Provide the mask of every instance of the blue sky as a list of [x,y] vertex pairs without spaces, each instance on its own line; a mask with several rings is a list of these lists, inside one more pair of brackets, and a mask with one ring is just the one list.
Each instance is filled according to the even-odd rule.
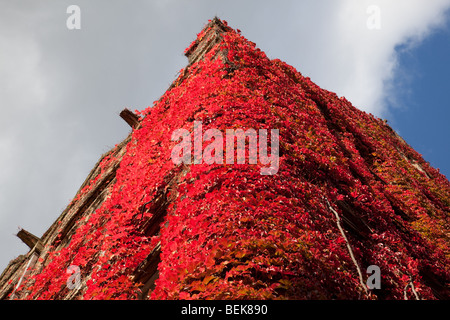
[[[22,0],[12,1],[0,0],[0,271],[12,259],[27,252],[27,248],[14,234],[22,227],[40,237],[65,208],[101,155],[126,137],[131,128],[118,116],[122,109],[144,109],[160,97],[188,61],[182,53],[209,20],[216,15],[225,20],[265,52],[269,58],[278,58],[288,63],[320,86],[347,98],[354,106],[388,120],[390,125],[429,162],[450,177],[449,131],[450,19],[450,0],[244,0],[132,0],[95,0]],[[66,25],[68,5],[77,4],[81,10],[81,30],[69,30]],[[367,9],[372,6],[379,9],[380,29],[369,29],[366,22],[372,17]]]
[[445,27],[433,33],[428,37],[417,47],[407,50],[399,47],[399,69],[403,70],[399,76],[399,82],[404,81],[399,87],[397,98],[398,104],[393,105],[387,118],[391,126],[417,151],[434,167],[439,169],[448,179],[450,175],[450,70],[450,25],[448,21]]

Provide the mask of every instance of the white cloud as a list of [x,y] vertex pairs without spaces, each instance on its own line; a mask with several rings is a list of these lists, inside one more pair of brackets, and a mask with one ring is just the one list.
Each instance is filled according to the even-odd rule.
[[[391,89],[398,76],[396,46],[403,45],[407,47],[412,47],[416,45],[434,30],[445,22],[444,15],[445,10],[450,7],[450,0],[439,0],[425,1],[419,0],[375,1],[346,0],[339,3],[330,17],[330,24],[326,27],[318,25],[314,27],[323,31],[318,35],[327,39],[326,43],[315,62],[310,60],[302,63],[313,65],[310,68],[313,80],[330,90],[344,96],[356,106],[366,111],[379,115],[384,115],[388,112],[386,102],[394,93]],[[367,12],[368,6],[375,6],[379,8],[380,18],[380,29],[369,29],[366,21],[372,17],[373,12]]]

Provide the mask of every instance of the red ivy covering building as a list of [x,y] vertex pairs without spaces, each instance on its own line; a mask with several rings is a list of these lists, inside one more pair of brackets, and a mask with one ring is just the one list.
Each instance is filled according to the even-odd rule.
[[[225,22],[215,18],[209,22],[185,52],[190,62],[163,96],[147,109],[133,113],[125,111],[122,116],[134,127],[128,138],[102,157],[70,205],[40,239],[23,230],[20,238],[30,245],[31,252],[12,261],[0,278],[0,297],[4,299],[358,299],[449,299],[449,235],[450,185],[448,180],[428,163],[383,121],[352,106],[349,101],[319,87],[292,67],[277,59],[273,60]],[[275,175],[261,175],[262,163],[223,164],[174,164],[170,155],[177,142],[171,140],[173,131],[183,128],[193,132],[194,121],[202,121],[202,130],[255,129],[279,130],[279,168]],[[370,288],[368,266],[379,267],[380,288]],[[74,275],[68,271],[69,266],[78,266],[80,286],[69,287]]]

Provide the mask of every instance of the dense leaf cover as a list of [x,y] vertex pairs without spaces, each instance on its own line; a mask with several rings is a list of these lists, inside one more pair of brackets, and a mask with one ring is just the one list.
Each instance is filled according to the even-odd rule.
[[[277,59],[272,60],[237,31],[227,27],[220,41],[201,59],[182,71],[174,86],[149,108],[138,112],[142,126],[135,130],[117,174],[111,195],[89,219],[79,219],[77,230],[67,247],[50,253],[41,272],[24,282],[23,288],[29,290],[28,299],[60,299],[68,293],[66,267],[78,264],[86,281],[80,299],[135,299],[141,284],[134,282],[132,275],[158,242],[162,249],[156,288],[148,296],[153,299],[393,299],[414,298],[410,282],[421,299],[434,299],[445,294],[445,285],[449,283],[449,228],[450,184],[446,178],[426,162],[382,120],[355,108],[347,100],[319,87],[292,67]],[[171,140],[172,131],[183,127],[192,133],[194,120],[202,121],[203,129],[280,129],[280,167],[276,175],[260,175],[261,164],[211,164],[175,165],[171,160],[171,151],[177,142]],[[151,210],[141,210],[143,205],[152,201],[160,190],[167,193],[168,208],[161,230],[156,236],[147,236],[140,226],[152,216]],[[339,214],[349,242],[365,282],[369,275],[365,270],[370,265],[378,265],[381,271],[381,289],[367,290],[361,284],[357,270],[330,206]],[[201,41],[210,27],[205,27],[191,46]],[[81,193],[88,191],[96,182],[92,181]],[[102,167],[114,159],[105,157]],[[170,178],[177,181],[169,186]]]

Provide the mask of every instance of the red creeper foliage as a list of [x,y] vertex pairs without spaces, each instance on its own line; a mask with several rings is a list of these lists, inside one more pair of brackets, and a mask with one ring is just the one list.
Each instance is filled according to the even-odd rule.
[[[45,268],[24,285],[30,290],[28,299],[59,299],[67,293],[65,269],[70,265],[79,265],[87,281],[81,295],[82,299],[133,299],[138,296],[140,284],[133,281],[133,272],[159,242],[162,248],[158,280],[149,298],[157,299],[403,299],[406,287],[411,281],[421,299],[448,297],[445,286],[449,283],[449,227],[450,185],[447,179],[425,161],[381,120],[354,107],[347,100],[320,88],[292,67],[279,60],[272,60],[239,33],[224,24],[220,38],[203,57],[183,70],[173,86],[152,106],[140,112],[142,126],[134,131],[116,176],[111,195],[87,221],[80,220],[78,230],[65,248],[51,253]],[[175,142],[171,140],[172,131],[181,128],[192,130],[193,120],[203,121],[203,129],[278,129],[280,134],[280,166],[277,175],[260,175],[260,164],[174,165],[170,157]],[[140,227],[155,213],[143,211],[140,219],[136,219],[143,204],[152,202],[162,189],[167,195],[167,213],[157,236],[147,236]],[[365,278],[368,265],[378,265],[382,276],[381,289],[372,291],[362,287],[354,262],[350,256],[346,241],[351,245],[356,262]],[[185,52],[191,52],[213,28],[211,22]],[[347,240],[342,235],[330,206],[341,217]],[[167,177],[175,177],[176,183],[168,184]]]

